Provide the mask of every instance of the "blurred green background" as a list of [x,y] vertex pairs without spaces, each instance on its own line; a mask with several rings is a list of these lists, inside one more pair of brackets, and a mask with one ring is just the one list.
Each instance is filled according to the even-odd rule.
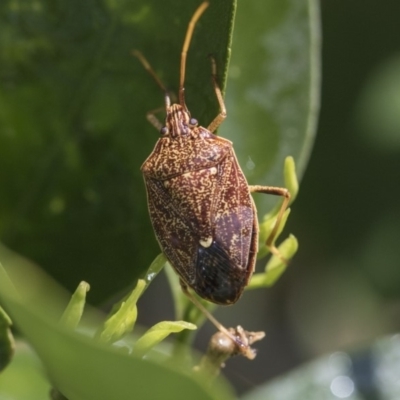
[[248,383],[261,379],[262,373],[275,376],[318,355],[338,350],[354,350],[370,344],[376,337],[400,330],[400,207],[400,47],[398,19],[400,3],[395,1],[339,1],[321,1],[323,47],[322,54],[322,83],[321,112],[316,142],[289,223],[289,230],[297,235],[300,241],[299,252],[280,282],[260,300],[265,306],[267,338],[262,344],[260,355],[251,366],[244,366],[241,373],[253,366]]
[[[42,21],[34,2],[1,2],[2,18],[10,18],[10,4],[19,11],[13,13],[15,30],[0,27],[1,82],[3,94],[0,98],[1,141],[0,146],[0,231],[2,241],[9,247],[38,263],[71,291],[82,278],[91,282],[90,301],[98,304],[130,284],[159,252],[148,218],[140,166],[154,145],[157,135],[150,127],[142,131],[145,112],[158,106],[142,92],[144,86],[162,101],[162,97],[147,76],[129,55],[130,49],[136,46],[135,37],[138,31],[116,24],[96,2],[89,3],[78,14],[75,2],[59,2],[57,12],[50,11]],[[230,361],[225,371],[241,392],[323,354],[368,346],[375,338],[399,330],[400,294],[400,204],[398,200],[400,175],[400,64],[398,16],[400,11],[399,1],[337,0],[321,2],[323,36],[321,112],[317,138],[287,229],[299,238],[300,251],[281,280],[269,291],[248,292],[236,306],[217,310],[217,317],[228,325],[241,324],[250,330],[266,330],[267,338],[257,346],[260,353],[252,363],[239,358]],[[172,304],[164,276],[159,276],[139,305],[139,321],[147,325],[172,317]],[[183,34],[167,27],[161,12],[150,24],[161,27],[152,48],[143,49],[157,66],[167,62],[177,68],[180,45],[171,57],[163,53],[164,42],[174,35],[180,44]],[[238,2],[237,33],[252,25],[246,18],[244,1]],[[195,344],[204,347],[214,328],[206,326]],[[136,8],[132,1],[132,11],[124,17],[140,19],[146,8]],[[187,21],[194,8],[182,1],[182,20]],[[232,103],[229,79],[234,79],[234,69],[228,75],[227,105]],[[195,117],[210,118],[205,109],[197,109]],[[178,78],[167,74],[162,78],[174,84]],[[229,124],[220,134],[229,137]],[[210,74],[206,59],[201,69]],[[258,49],[249,36],[249,48]],[[187,92],[197,93],[197,88],[188,86]],[[273,176],[272,184],[279,184],[279,177]],[[229,24],[227,14],[220,24]],[[199,38],[192,48],[202,45]],[[28,40],[34,31],[36,40]],[[246,139],[254,134],[246,130]],[[249,131],[254,126],[249,117]]]

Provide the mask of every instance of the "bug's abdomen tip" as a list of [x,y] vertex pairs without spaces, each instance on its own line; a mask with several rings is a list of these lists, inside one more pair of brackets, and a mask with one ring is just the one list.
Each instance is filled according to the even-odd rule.
[[199,246],[197,254],[196,275],[196,281],[193,287],[197,294],[206,299],[214,303],[226,305],[235,303],[240,297],[247,282],[248,275],[246,271],[235,265],[228,253],[218,242],[214,241],[211,245],[207,247]]

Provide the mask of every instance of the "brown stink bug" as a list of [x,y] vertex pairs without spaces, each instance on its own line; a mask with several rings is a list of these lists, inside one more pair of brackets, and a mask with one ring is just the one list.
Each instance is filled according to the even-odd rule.
[[181,55],[179,98],[179,103],[172,104],[166,89],[142,54],[137,51],[133,52],[165,93],[165,124],[161,124],[152,111],[146,117],[162,134],[153,151],[141,167],[146,185],[150,217],[160,247],[179,276],[182,287],[187,294],[189,286],[201,297],[214,303],[225,305],[233,304],[238,300],[253,273],[258,249],[258,235],[259,231],[256,210],[251,193],[256,192],[279,195],[284,197],[276,223],[266,243],[272,253],[282,258],[273,243],[283,214],[289,202],[290,194],[287,189],[267,186],[249,186],[236,158],[231,141],[213,134],[226,117],[226,111],[220,87],[217,82],[216,61],[211,57],[212,82],[221,111],[206,128],[199,125],[197,120],[192,118],[185,104],[184,89],[186,58],[194,28],[199,18],[208,6],[208,2],[203,2],[194,13],[188,27]]

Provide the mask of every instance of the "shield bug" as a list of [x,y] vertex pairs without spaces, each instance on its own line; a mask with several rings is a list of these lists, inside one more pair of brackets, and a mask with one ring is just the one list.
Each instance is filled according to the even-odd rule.
[[[165,93],[165,124],[161,123],[154,114],[159,110],[147,113],[147,118],[160,132],[161,136],[152,152],[141,167],[146,187],[150,217],[160,247],[179,276],[182,288],[188,295],[188,287],[194,290],[200,297],[216,304],[227,305],[235,303],[240,297],[254,270],[258,245],[258,224],[255,205],[250,193],[256,192],[277,195],[284,197],[275,225],[266,243],[272,253],[282,258],[273,243],[281,220],[290,198],[290,192],[285,188],[249,185],[239,165],[231,142],[216,135],[215,131],[227,116],[221,90],[218,83],[216,61],[211,56],[211,80],[221,111],[206,128],[199,125],[198,121],[192,117],[185,104],[184,89],[186,58],[195,25],[210,3],[204,1],[195,12],[188,26],[181,55],[179,95],[179,103],[172,104],[167,90],[143,55],[137,49],[133,52]],[[220,330],[221,325],[208,315]],[[194,300],[198,306],[204,310],[200,303]]]

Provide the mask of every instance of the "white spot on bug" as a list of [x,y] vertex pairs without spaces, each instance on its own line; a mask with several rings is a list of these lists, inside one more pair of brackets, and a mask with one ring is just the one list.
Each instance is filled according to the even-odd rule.
[[168,188],[170,186],[170,182],[166,180],[167,181],[163,181],[165,182],[163,183],[165,188]]
[[211,175],[216,175],[217,173],[217,168],[215,167],[211,167],[213,168],[209,168],[211,169],[209,170]]
[[203,239],[205,240],[201,239],[200,240],[199,242],[202,247],[207,248],[211,246],[213,239],[212,237],[207,237],[209,238]]

